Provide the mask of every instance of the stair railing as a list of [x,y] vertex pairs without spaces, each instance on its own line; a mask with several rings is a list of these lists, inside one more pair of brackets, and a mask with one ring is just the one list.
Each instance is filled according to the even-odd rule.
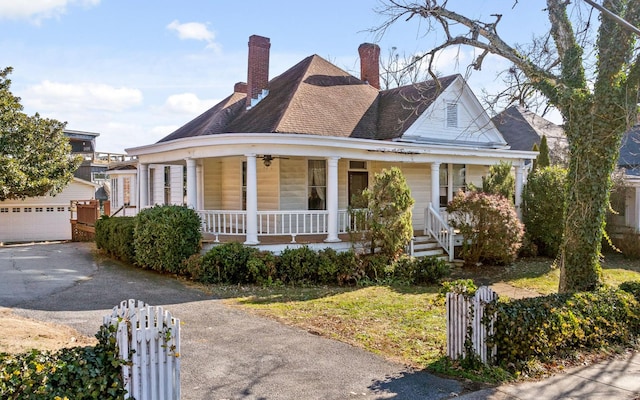
[[429,234],[433,237],[449,256],[449,261],[452,262],[454,258],[454,231],[442,217],[439,211],[434,208],[432,203],[429,203],[429,205],[425,211],[425,234]]

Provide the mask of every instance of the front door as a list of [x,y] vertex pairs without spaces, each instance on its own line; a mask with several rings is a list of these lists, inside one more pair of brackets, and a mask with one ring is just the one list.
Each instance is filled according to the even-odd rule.
[[348,193],[349,197],[348,202],[349,206],[362,207],[362,204],[353,204],[354,200],[359,198],[362,193],[364,189],[368,187],[368,172],[364,171],[348,171]]

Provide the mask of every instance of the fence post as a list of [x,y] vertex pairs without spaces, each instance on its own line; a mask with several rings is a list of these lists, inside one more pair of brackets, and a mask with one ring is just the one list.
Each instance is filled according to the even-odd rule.
[[141,301],[130,299],[121,302],[119,306],[113,307],[111,314],[103,316],[103,324],[117,326],[116,341],[120,358],[128,362],[122,368],[124,386],[127,391],[126,398],[134,398],[138,400],[152,400],[159,399],[176,400],[180,398],[180,321],[161,307],[150,306]]
[[496,348],[487,349],[486,339],[494,333],[495,314],[488,323],[484,325],[483,321],[486,305],[497,300],[498,294],[488,287],[484,286],[476,290],[475,296],[470,297],[463,294],[449,292],[446,296],[446,303],[447,355],[454,360],[467,357],[465,343],[467,339],[471,341],[473,351],[486,365],[495,354]]

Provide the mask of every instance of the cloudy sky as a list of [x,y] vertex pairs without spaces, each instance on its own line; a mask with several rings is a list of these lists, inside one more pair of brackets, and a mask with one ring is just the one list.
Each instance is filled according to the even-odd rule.
[[[376,42],[381,46],[383,58],[395,46],[401,53],[410,54],[431,48],[438,38],[432,35],[424,35],[426,24],[417,17],[407,22],[399,20],[380,38],[370,31],[386,20],[376,11],[382,4],[377,0],[324,0],[320,1],[276,0],[213,1],[209,0],[0,0],[0,68],[11,66],[14,70],[10,77],[14,94],[20,97],[26,113],[36,113],[67,122],[67,128],[100,133],[97,143],[99,151],[122,152],[127,148],[154,143],[230,94],[235,82],[246,81],[247,44],[249,35],[256,34],[271,38],[270,77],[275,77],[307,56],[317,54],[359,77],[358,45],[365,42]],[[526,42],[534,32],[546,31],[548,24],[542,0],[520,1],[514,9],[510,0],[449,0],[450,7],[477,18],[487,18],[495,12],[503,14],[499,32],[510,44]],[[490,58],[481,73],[474,73],[468,81],[478,96],[482,87],[490,90],[496,86],[496,73],[509,65],[499,58]],[[442,74],[463,73],[473,56],[471,49],[455,49],[440,57],[437,67]]]

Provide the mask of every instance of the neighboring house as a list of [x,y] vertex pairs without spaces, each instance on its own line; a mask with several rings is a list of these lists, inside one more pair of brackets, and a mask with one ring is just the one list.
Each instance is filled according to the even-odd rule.
[[622,177],[624,189],[611,197],[612,207],[617,213],[610,215],[608,221],[616,228],[614,231],[622,231],[630,229],[636,232],[640,232],[640,125],[636,125],[624,134],[622,140],[618,163],[618,167],[624,172]]
[[307,57],[277,77],[268,80],[270,39],[254,35],[249,38],[248,83],[236,83],[232,94],[213,107],[156,143],[125,150],[138,158],[138,204],[143,207],[155,204],[185,204],[196,209],[202,218],[204,231],[216,236],[230,235],[250,244],[257,244],[271,235],[321,235],[320,243],[340,242],[352,227],[347,210],[353,197],[369,185],[375,173],[394,166],[402,170],[414,196],[413,223],[415,229],[426,230],[455,193],[469,184],[480,185],[490,166],[504,160],[515,165],[518,203],[521,195],[524,165],[536,156],[535,152],[511,150],[461,75],[454,75],[413,85],[387,90],[379,89],[379,46],[372,44],[360,45],[361,75],[358,79],[317,55]]
[[0,243],[63,240],[70,240],[72,236],[70,219],[71,215],[70,205],[72,200],[85,200],[92,199],[97,188],[96,184],[77,178],[73,178],[69,185],[60,193],[55,196],[45,196],[33,197],[22,200],[10,200],[0,201]]
[[546,136],[549,149],[550,162],[555,165],[565,165],[567,161],[568,144],[563,128],[534,113],[523,107],[514,105],[506,109],[492,118],[492,122],[500,132],[512,150],[532,150],[536,143],[539,147],[542,136]]

